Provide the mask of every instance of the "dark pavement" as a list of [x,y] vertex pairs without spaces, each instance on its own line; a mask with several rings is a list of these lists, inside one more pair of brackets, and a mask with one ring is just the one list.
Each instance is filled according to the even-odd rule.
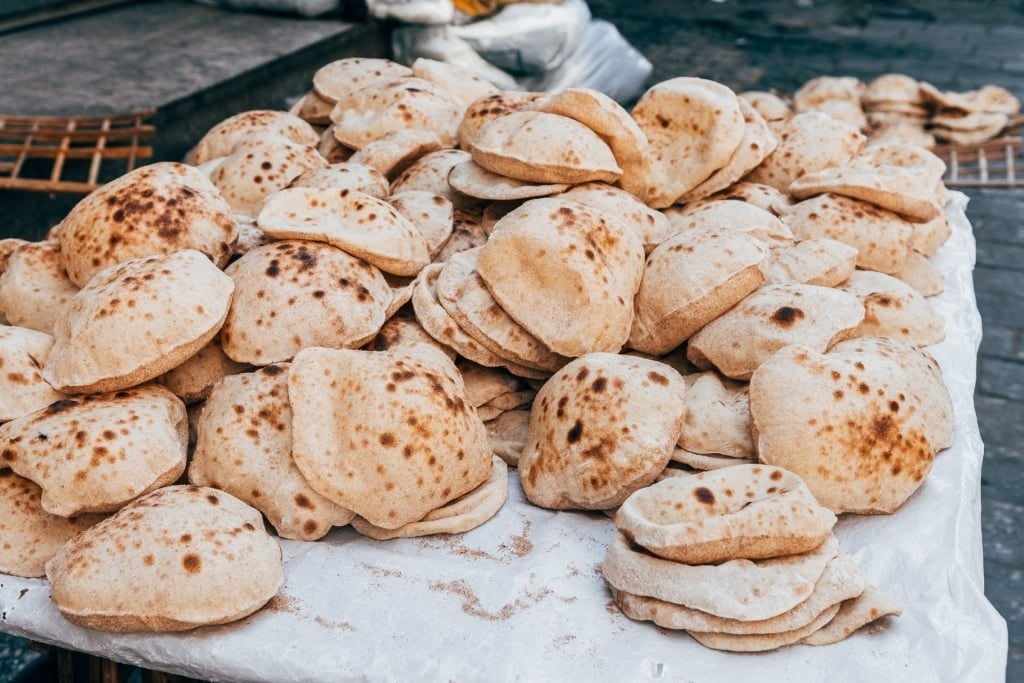
[[[1020,3],[952,0],[937,2],[824,2],[812,0],[738,0],[691,2],[672,0],[627,3],[610,0],[590,0],[593,15],[613,21],[626,38],[656,66],[650,83],[685,74],[719,80],[736,90],[773,89],[790,92],[818,75],[856,76],[866,80],[885,72],[902,72],[948,90],[969,90],[987,83],[1002,85],[1024,100],[1024,11]],[[1024,338],[1024,188],[1020,189],[966,189],[971,201],[967,210],[977,238],[976,294],[985,329],[979,356],[975,399],[985,451],[982,485],[982,522],[984,537],[986,593],[1009,624],[1008,682],[1024,681]],[[251,89],[281,68],[254,60],[247,80],[219,92],[213,84],[191,89],[177,81],[183,96],[164,101],[138,101],[143,105],[160,105],[165,117],[215,116],[218,106],[230,113],[252,106],[281,106],[280,89],[268,88],[257,98]],[[150,51],[169,66],[186,57],[194,75],[212,72],[202,47],[182,56],[183,45],[202,45],[199,35],[177,35],[164,27],[162,42],[150,42]],[[274,49],[272,40],[250,36],[230,50],[219,46],[213,59],[246,59],[258,54],[284,60],[298,52],[301,41]],[[185,3],[157,1],[132,11],[163,13],[166,22],[175,16],[195,33],[214,29],[209,22],[188,21],[188,13],[214,11]],[[0,641],[0,682],[13,681],[26,653],[20,640],[2,637]],[[112,85],[103,96],[114,102],[124,90],[112,84],[129,83],[143,64],[114,62],[91,64],[109,75]],[[322,47],[330,28],[310,23],[306,54],[325,61],[346,50],[342,38],[332,43],[333,54]],[[0,82],[9,83],[9,65],[26,57],[11,50],[26,34],[0,35]],[[38,78],[30,82],[35,93],[52,93],[54,106],[74,106],[65,83]],[[177,78],[188,79],[189,69],[173,71]],[[288,20],[288,31],[303,31],[293,20]],[[0,237],[10,234],[10,226],[0,226]],[[294,67],[303,79],[308,65]],[[351,55],[366,49],[365,34],[362,42]],[[0,197],[0,215],[8,207]]]

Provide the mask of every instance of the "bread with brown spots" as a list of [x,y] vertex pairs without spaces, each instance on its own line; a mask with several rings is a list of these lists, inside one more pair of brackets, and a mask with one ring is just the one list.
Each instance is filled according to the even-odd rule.
[[348,96],[359,89],[377,81],[401,78],[412,75],[412,70],[408,67],[392,60],[380,58],[348,57],[329,62],[317,69],[312,78],[314,90],[323,98],[333,103]]
[[0,325],[0,423],[26,415],[65,397],[42,378],[41,369],[53,346],[53,338],[48,334],[25,328],[4,325]]
[[18,247],[8,256],[5,269],[0,276],[0,312],[10,325],[32,329],[52,335],[56,320],[67,303],[80,289],[68,278],[59,244],[53,241],[27,243]]
[[624,501],[615,516],[616,527],[632,541],[657,556],[688,564],[713,564],[736,559],[764,559],[808,552],[820,546],[831,533],[836,521],[836,515],[820,505],[798,476],[781,468],[761,465],[739,465],[682,478],[669,478],[637,491]]
[[476,75],[471,71],[455,63],[420,57],[411,64],[412,75],[434,83],[440,86],[460,104],[464,110],[477,100],[499,92],[498,87]]
[[[113,265],[96,274],[66,305],[54,326],[54,345],[43,367],[43,377],[56,388],[67,393],[88,393],[117,390],[141,384],[175,367],[197,352],[216,335],[227,315],[235,288],[235,284],[200,251],[186,249],[165,254],[137,258]],[[126,339],[140,340],[126,345]],[[113,348],[124,352],[111,353]]]
[[591,353],[572,361],[556,373],[541,387],[534,401],[527,442],[518,463],[522,486],[528,500],[538,506],[556,509],[602,510],[617,506],[635,491],[651,483],[665,467],[682,430],[686,412],[685,385],[682,376],[670,367],[657,361],[610,353]]
[[429,256],[433,258],[445,244],[451,235],[454,228],[454,208],[452,202],[447,196],[426,191],[410,189],[392,193],[387,200],[396,211],[414,225],[426,242]]
[[449,172],[448,179],[450,186],[460,193],[472,198],[497,201],[519,200],[558,194],[571,186],[566,183],[539,183],[521,180],[495,173],[469,159],[455,164]]
[[63,616],[78,626],[113,632],[160,632],[189,630],[200,626],[226,623],[243,618],[269,602],[283,582],[282,552],[277,541],[265,531],[260,513],[223,491],[195,486],[169,486],[145,496],[67,543],[45,566],[53,600]]
[[430,131],[411,129],[402,129],[389,132],[377,139],[370,141],[352,155],[348,161],[368,166],[375,169],[387,178],[395,178],[417,159],[425,154],[442,149],[442,145],[437,135]]
[[188,470],[189,483],[226,491],[263,513],[281,537],[299,540],[315,540],[321,538],[334,526],[342,526],[350,522],[354,513],[333,503],[313,490],[297,468],[291,455],[292,443],[291,409],[288,392],[288,363],[267,366],[255,371],[226,377],[216,385],[205,403],[197,425],[197,441]]
[[111,512],[143,494],[174,482],[184,472],[188,434],[185,405],[168,390],[154,383],[120,391],[63,399],[26,416],[0,425],[0,464],[33,481],[42,488],[41,506],[48,512],[66,517],[88,512]]
[[726,378],[715,372],[685,374],[687,411],[684,428],[678,441],[679,446],[698,453],[726,455],[735,458],[755,458],[750,426],[748,384]]
[[168,388],[188,406],[205,400],[216,383],[227,376],[237,374],[251,369],[250,365],[232,360],[224,352],[218,335],[196,353],[174,368],[156,378],[156,382]]
[[768,256],[760,266],[765,275],[765,281],[772,284],[797,283],[834,287],[846,280],[855,271],[858,249],[838,240],[825,238],[821,239],[804,239],[790,245],[781,245],[770,248]]
[[0,572],[25,577],[45,577],[44,564],[54,556],[63,545],[83,530],[102,520],[102,515],[86,514],[68,518],[46,512],[40,505],[41,488],[31,481],[14,473],[11,469],[3,466],[0,470],[0,545],[3,549],[0,559]]
[[244,138],[271,136],[279,136],[301,145],[314,146],[318,143],[319,137],[313,126],[298,116],[289,112],[274,110],[248,110],[233,115],[219,122],[207,131],[193,149],[188,163],[199,165],[216,158],[229,155]]
[[794,240],[794,235],[788,226],[773,213],[752,203],[737,199],[713,199],[709,198],[680,207],[676,205],[667,208],[664,212],[673,227],[673,233],[711,228],[728,228],[746,233],[763,241],[770,246],[790,245]]
[[486,123],[495,118],[523,109],[526,105],[544,97],[545,93],[540,93],[517,91],[501,91],[477,99],[467,107],[459,124],[457,139],[459,148],[469,151],[478,132]]
[[664,213],[648,206],[632,194],[621,188],[603,183],[593,182],[575,185],[559,196],[590,206],[606,214],[637,233],[643,243],[645,252],[649,254],[657,245],[672,235],[677,230]]
[[853,294],[835,288],[793,283],[763,285],[689,338],[686,357],[699,368],[705,370],[713,368],[732,379],[747,380],[760,364],[778,349],[796,342],[822,352],[841,340],[852,337],[865,317],[864,307]]
[[769,358],[754,373],[750,382],[750,407],[758,455],[762,462],[789,470],[802,477],[817,500],[834,512],[891,513],[897,509],[922,485],[938,451],[952,443],[953,406],[937,364],[928,355],[907,343],[884,337],[848,339],[822,354],[797,344],[786,347]]
[[345,189],[358,191],[383,200],[388,196],[390,188],[387,179],[378,170],[365,164],[348,161],[332,163],[325,168],[314,168],[304,172],[292,180],[288,187],[305,187],[341,190]]
[[861,301],[865,310],[863,321],[855,329],[853,336],[863,337],[886,336],[919,346],[926,346],[941,342],[945,337],[945,320],[924,295],[910,285],[891,275],[867,270],[857,270],[838,288],[855,296]]
[[886,616],[899,616],[902,612],[899,603],[876,587],[868,585],[860,595],[844,600],[840,605],[839,613],[823,627],[800,640],[801,644],[816,645],[826,645],[838,642],[848,637],[862,627]]
[[288,379],[292,416],[292,453],[296,464],[312,488],[342,507],[352,510],[375,526],[392,529],[420,520],[427,514],[478,487],[492,472],[492,458],[484,425],[467,399],[464,385],[454,362],[430,344],[417,344],[380,352],[305,348],[293,360]]
[[230,265],[226,271],[236,286],[235,296],[220,333],[223,350],[234,361],[262,365],[288,360],[304,347],[319,346],[357,348],[374,337],[384,323],[386,310],[392,299],[391,289],[378,268],[325,242],[288,239],[269,244],[251,251]]

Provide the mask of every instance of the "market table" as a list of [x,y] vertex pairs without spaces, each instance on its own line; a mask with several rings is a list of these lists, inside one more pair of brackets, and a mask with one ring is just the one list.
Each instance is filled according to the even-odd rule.
[[599,568],[615,527],[604,513],[552,512],[528,504],[513,472],[506,504],[494,519],[467,534],[377,542],[340,527],[318,542],[283,541],[285,584],[265,608],[237,623],[176,634],[111,634],[77,627],[62,619],[50,598],[46,580],[0,576],[0,631],[156,670],[224,681],[475,680],[658,680],[725,681],[734,679],[859,681],[874,680],[955,681],[1003,681],[1007,654],[1007,625],[984,596],[980,518],[980,476],[983,451],[973,400],[981,322],[973,291],[974,237],[965,213],[967,197],[955,192],[948,210],[954,234],[932,260],[946,276],[946,290],[930,300],[946,320],[946,341],[929,348],[941,366],[954,403],[955,442],[939,455],[922,488],[894,515],[842,517],[835,531],[842,549],[851,554],[867,579],[903,604],[903,615],[872,625],[839,644],[824,647],[794,646],[763,654],[732,654],[705,649],[686,635],[628,619],[616,608]]

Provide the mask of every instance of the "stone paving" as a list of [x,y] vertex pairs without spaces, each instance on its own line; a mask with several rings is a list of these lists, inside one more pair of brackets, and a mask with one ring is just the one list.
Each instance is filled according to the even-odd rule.
[[[721,81],[736,89],[774,89],[790,92],[817,75],[848,75],[868,79],[890,70],[906,73],[945,89],[968,90],[990,82],[1002,85],[1024,100],[1024,11],[1018,3],[958,0],[877,3],[829,2],[810,0],[738,0],[691,2],[666,0],[624,4],[615,0],[590,0],[593,16],[612,20],[627,39],[656,65],[650,83],[677,75],[697,75]],[[1006,681],[1024,681],[1024,412],[1024,210],[1024,189],[981,189],[968,191],[971,200],[967,211],[977,238],[976,294],[985,329],[979,356],[975,402],[986,450],[981,484],[986,594],[1008,622],[1010,647]],[[0,635],[0,683],[15,680],[18,657],[31,657],[16,639]],[[165,34],[170,39],[157,47],[172,55],[187,37]],[[154,2],[143,7],[159,11],[167,2]]]

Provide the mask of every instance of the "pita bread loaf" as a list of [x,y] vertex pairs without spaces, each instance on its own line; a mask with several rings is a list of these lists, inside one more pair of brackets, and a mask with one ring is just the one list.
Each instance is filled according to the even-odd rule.
[[568,117],[577,121],[596,133],[609,147],[616,161],[623,171],[618,183],[621,188],[642,202],[646,200],[650,171],[650,159],[646,135],[627,111],[611,97],[597,90],[586,88],[567,88],[550,94],[534,102],[526,104],[525,108]]
[[736,559],[764,559],[809,552],[821,545],[830,534],[836,522],[835,514],[817,503],[809,489],[798,476],[781,468],[758,465],[740,465],[681,478],[670,478],[636,491],[623,502],[615,516],[616,527],[632,541],[659,557],[689,564],[713,564]]
[[826,645],[838,642],[848,637],[864,626],[885,616],[899,616],[902,611],[898,603],[874,586],[869,586],[859,595],[845,600],[841,603],[839,611],[833,619],[820,629],[805,637],[799,643],[811,645]]
[[562,192],[570,186],[565,183],[534,183],[500,175],[484,168],[471,159],[454,165],[449,173],[448,181],[452,188],[465,195],[473,198],[498,201],[527,199],[537,197],[542,197]]
[[802,240],[794,244],[776,246],[770,249],[768,256],[761,265],[761,269],[765,276],[765,282],[770,284],[797,283],[834,287],[846,280],[854,272],[859,249],[840,241],[826,238],[820,239],[813,238]]
[[788,194],[769,185],[745,181],[740,181],[706,199],[712,201],[726,199],[737,199],[754,205],[776,216],[782,215],[787,207],[792,204],[792,200]]
[[386,177],[378,170],[368,165],[351,161],[345,161],[331,164],[322,168],[314,168],[304,172],[292,180],[289,187],[303,187],[341,190],[347,189],[361,192],[380,199],[385,199],[390,191],[389,184]]
[[852,558],[844,553],[840,553],[828,563],[808,598],[792,609],[777,616],[754,621],[722,618],[708,613],[648,597],[635,595],[622,591],[613,590],[614,600],[626,615],[635,620],[649,620],[664,628],[736,635],[760,635],[783,633],[807,626],[829,608],[862,594],[865,588],[864,580]]
[[820,503],[837,513],[893,513],[922,485],[938,450],[949,445],[952,427],[952,404],[936,364],[931,358],[906,343],[887,338],[875,337],[844,341],[824,355],[799,345],[787,346],[765,361],[752,376],[750,384],[750,407],[758,455],[762,462],[790,470],[802,477]]
[[825,193],[804,200],[793,205],[783,214],[783,218],[798,239],[834,239],[856,248],[858,252],[856,262],[859,267],[884,272],[894,272],[900,269],[906,259],[914,229],[913,225],[897,214],[879,207],[867,201],[837,194]]
[[591,353],[566,365],[545,383],[535,398],[527,443],[517,464],[523,489],[531,503],[545,508],[599,510],[617,506],[633,492],[651,483],[665,467],[682,430],[686,412],[684,380],[676,371],[659,361],[608,353]]
[[292,407],[293,459],[312,488],[336,503],[354,512],[376,526],[392,529],[411,523],[479,486],[491,474],[493,467],[485,427],[467,400],[461,376],[450,359],[431,345],[416,344],[381,352],[306,348],[296,355],[289,373],[289,394]]
[[945,276],[925,255],[911,249],[901,269],[891,275],[909,285],[925,297],[935,296],[945,289]]
[[463,150],[469,150],[478,132],[482,126],[491,120],[522,109],[527,105],[545,96],[544,93],[539,93],[516,91],[501,91],[496,93],[479,98],[468,107],[459,125],[457,137],[459,147]]
[[166,387],[181,399],[185,404],[189,405],[205,400],[216,383],[227,376],[236,374],[252,369],[248,364],[236,362],[224,353],[218,334],[206,345],[179,365],[156,378],[156,382]]
[[714,372],[683,375],[687,385],[686,394],[687,411],[684,428],[678,441],[679,445],[688,450],[706,454],[721,454],[736,458],[755,458],[750,426],[748,385],[725,378]]
[[457,64],[423,57],[419,57],[411,65],[412,75],[432,82],[440,86],[460,104],[464,110],[478,99],[500,92],[496,86],[476,75],[471,71]]
[[349,160],[353,154],[354,150],[342,144],[333,134],[333,125],[324,129],[321,135],[317,150],[326,161],[330,164],[345,162]]
[[160,162],[133,170],[90,194],[76,205],[62,222],[58,238],[69,278],[81,288],[96,273],[106,267],[130,259],[184,249],[195,249],[205,254],[220,268],[227,264],[238,235],[237,225],[231,215],[231,208],[210,181],[194,167],[174,162]]
[[473,490],[438,508],[427,513],[421,520],[415,521],[392,530],[375,526],[358,516],[352,520],[352,527],[361,534],[379,540],[416,537],[443,533],[447,534],[462,533],[480,526],[497,514],[507,498],[508,488],[508,466],[499,456],[492,456],[492,473],[486,481]]
[[952,234],[952,228],[945,212],[941,212],[936,218],[924,223],[913,223],[914,230],[911,239],[911,249],[930,257],[935,255],[940,247],[947,241]]
[[653,355],[664,354],[678,346],[705,325],[729,309],[762,284],[764,276],[759,267],[768,251],[763,242],[743,232],[726,228],[706,228],[680,232],[660,244],[648,257],[642,281],[634,303],[636,310],[628,340],[629,347]]
[[334,137],[347,147],[358,150],[392,132],[402,130],[417,130],[433,133],[444,147],[454,146],[463,108],[447,91],[432,82],[419,78],[409,77],[375,81],[339,99],[331,114]]
[[192,151],[189,163],[196,165],[203,164],[211,160],[231,154],[243,139],[270,136],[279,136],[298,144],[306,146],[315,146],[320,139],[316,131],[308,122],[289,112],[274,110],[251,110],[238,113],[223,120],[206,132]]
[[289,113],[297,116],[313,126],[328,126],[332,123],[330,119],[330,113],[333,108],[334,103],[324,98],[314,90],[309,90],[296,101],[289,109]]
[[867,83],[861,94],[861,101],[867,108],[874,104],[900,102],[912,104],[920,104],[924,102],[920,89],[920,83],[915,79],[905,74],[897,73],[886,73],[878,76]]
[[454,227],[454,211],[452,202],[446,196],[420,190],[404,190],[393,194],[388,199],[388,203],[413,224],[425,239],[429,257],[439,252],[451,235]]
[[45,362],[53,345],[53,338],[48,334],[25,328],[0,325],[0,393],[0,423],[24,416],[65,397],[43,379],[40,369]]
[[313,88],[323,98],[334,103],[352,94],[357,90],[374,82],[406,77],[412,75],[412,70],[408,67],[392,60],[380,58],[348,57],[330,62],[320,67],[313,75]]
[[457,149],[443,149],[423,155],[415,161],[398,176],[391,185],[391,193],[396,194],[413,190],[423,191],[446,197],[456,210],[477,204],[477,200],[462,193],[452,187],[448,180],[448,176],[454,166],[471,159],[471,153]]
[[[690,565],[657,557],[629,541],[625,534],[617,532],[610,543],[601,567],[604,578],[613,589],[650,597],[722,617],[744,621],[756,621],[776,617],[795,608],[809,597],[822,576],[828,563],[839,554],[839,543],[832,535],[818,547],[807,553],[754,561],[743,559],[729,560],[719,564]],[[691,477],[678,477],[684,482]]]
[[837,342],[852,337],[865,317],[864,307],[855,296],[836,288],[791,283],[763,285],[726,312],[706,325],[688,340],[687,358],[701,369],[715,368],[723,374],[734,379],[747,380],[760,364],[779,349],[789,344],[800,343],[822,353]]
[[811,622],[803,627],[782,633],[738,635],[690,631],[689,634],[698,642],[708,648],[734,652],[764,652],[796,643],[821,628],[835,617],[839,610],[839,605],[837,604],[826,609]]
[[531,411],[527,409],[505,410],[494,419],[484,422],[487,429],[490,449],[506,463],[512,467],[517,467],[520,458],[528,438],[529,426]]
[[457,354],[454,349],[438,341],[429,335],[417,319],[414,311],[409,307],[404,307],[386,321],[377,335],[364,347],[368,350],[383,351],[403,345],[415,343],[428,343],[432,344],[452,360],[456,360]]
[[790,106],[782,97],[772,92],[764,91],[744,91],[737,95],[745,101],[767,121],[788,118],[794,114]]
[[[673,451],[670,463],[676,463],[685,467],[688,474],[695,474],[699,471],[706,471],[741,465],[757,464],[756,458],[747,458],[737,457],[721,454],[710,454],[700,453],[677,446]],[[674,469],[667,466],[665,470]],[[663,477],[664,471],[659,479]]]
[[570,358],[596,351],[618,352],[626,341],[633,316],[633,302],[643,274],[643,245],[636,233],[591,207],[570,200],[554,199],[535,199],[506,214],[498,223],[478,256],[476,270],[499,305],[514,319],[554,352]]
[[651,208],[624,189],[602,183],[577,184],[559,196],[563,198],[579,202],[597,209],[637,233],[643,243],[645,252],[649,254],[656,246],[676,232],[676,228],[663,212]]
[[238,362],[262,365],[288,360],[305,346],[359,347],[374,337],[384,323],[386,310],[392,298],[391,289],[379,269],[325,242],[298,240],[282,240],[251,251],[228,267],[225,272],[235,284],[235,296],[220,333],[223,350],[232,359]]
[[197,425],[197,442],[188,470],[189,483],[225,490],[263,513],[281,537],[299,540],[317,540],[334,527],[350,523],[354,513],[335,504],[314,491],[295,466],[291,453],[292,439],[291,414],[288,392],[288,364],[275,364],[247,373],[226,377],[215,387],[205,404]]
[[[54,327],[54,344],[43,368],[43,377],[58,390],[70,393],[113,391],[137,385],[161,375],[196,353],[216,335],[228,312],[235,286],[231,280],[199,251],[188,249],[162,255],[140,257],[111,266],[96,274],[68,303]],[[140,340],[134,344],[125,344],[125,338]],[[110,353],[116,347],[124,352]]]
[[349,158],[350,162],[362,164],[375,169],[387,178],[394,178],[420,157],[427,153],[443,148],[440,140],[434,132],[411,129],[402,129],[389,132],[381,137],[371,141],[358,150]]
[[846,163],[863,148],[866,138],[856,127],[836,120],[821,112],[805,112],[784,120],[770,122],[769,126],[778,140],[777,148],[744,179],[750,182],[767,184],[785,193],[790,192],[790,187],[795,180],[806,174]]
[[46,512],[40,505],[41,491],[38,485],[6,468],[0,468],[0,545],[5,550],[0,557],[0,572],[25,577],[41,577],[45,575],[44,565],[69,540],[102,519],[101,515],[80,515],[69,519]]
[[153,492],[79,535],[65,546],[45,565],[53,600],[64,617],[78,626],[116,632],[145,631],[178,631],[239,620],[265,605],[283,583],[282,555],[278,542],[265,531],[260,513],[228,494],[208,487],[172,486]]
[[184,472],[188,434],[185,405],[165,388],[150,384],[117,392],[64,399],[33,413],[0,425],[0,464],[33,481],[42,488],[41,504],[48,513],[68,517],[87,512],[111,512],[143,494],[174,482]]
[[489,120],[479,129],[469,148],[474,162],[493,173],[532,183],[562,183],[571,184],[592,181],[615,182],[623,174],[609,146],[591,129],[569,117],[537,111],[522,110]]
[[0,275],[0,312],[10,325],[31,329],[52,335],[55,323],[68,302],[80,289],[68,278],[59,246],[55,241],[26,243],[9,254],[4,272]]
[[898,214],[913,222],[926,222],[932,220],[942,211],[934,196],[935,184],[923,182],[927,179],[914,169],[892,164],[862,165],[846,164],[808,173],[793,181],[788,190],[794,196],[801,199],[824,193],[831,193],[859,199]]
[[857,270],[838,288],[859,298],[865,309],[864,319],[852,335],[860,337],[887,336],[919,346],[926,346],[941,342],[945,337],[945,322],[943,317],[922,294],[909,285],[890,275],[866,270]]
[[855,77],[843,76],[818,76],[807,81],[793,93],[793,99],[794,109],[798,112],[812,110],[824,103],[831,101],[848,101],[858,103],[865,88],[865,84]]
[[646,202],[654,208],[666,208],[727,164],[742,141],[746,128],[738,99],[733,91],[726,86],[711,80],[689,77],[678,77],[655,84],[643,94],[632,110],[632,115],[647,138],[651,162],[651,175]]
[[674,228],[674,233],[709,228],[728,228],[747,233],[771,246],[792,243],[794,236],[789,227],[774,214],[749,202],[733,199],[709,200],[689,205],[680,210],[676,207],[670,207],[664,212]]

